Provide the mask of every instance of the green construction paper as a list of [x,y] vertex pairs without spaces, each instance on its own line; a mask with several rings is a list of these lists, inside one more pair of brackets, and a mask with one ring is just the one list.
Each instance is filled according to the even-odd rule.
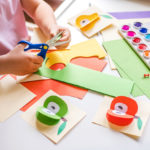
[[64,115],[68,112],[68,108],[66,103],[60,98],[57,96],[51,96],[47,98],[44,103],[43,106],[38,107],[36,112],[36,116],[39,121],[47,125],[53,125],[57,124]]
[[139,118],[141,117],[138,117],[137,124],[139,131],[142,127],[142,123],[143,124],[141,119]]
[[57,71],[55,71],[45,67],[45,64],[46,60],[45,60],[42,66],[38,71],[37,74],[50,78],[64,82],[81,87],[87,89],[91,90],[107,95],[114,96],[114,97],[122,95],[125,96],[129,96],[132,89],[133,83],[132,81],[120,78],[110,75],[96,71],[86,68],[72,64],[68,64],[64,69]]
[[[142,91],[140,90],[136,84],[134,84],[132,90],[131,95],[132,93],[133,97],[141,96],[144,95]],[[119,73],[121,77],[125,78],[126,79],[130,79],[126,73],[124,73],[122,69],[116,64],[114,65],[116,66]]]
[[47,98],[44,103],[44,107],[46,107],[47,108],[49,103],[52,102],[54,102],[59,105],[60,109],[59,110],[56,114],[57,115],[60,117],[62,117],[68,112],[68,108],[67,105],[60,97],[56,96],[51,96]]
[[59,128],[58,131],[57,135],[58,135],[65,129],[67,122],[68,121],[66,121],[62,123]]
[[60,120],[61,118],[60,117],[56,115],[52,115],[48,113],[47,114],[44,110],[46,110],[48,112],[48,109],[44,109],[46,108],[41,106],[37,108],[36,115],[37,119],[41,122],[47,125],[53,125],[57,124]]
[[136,54],[133,50],[126,42],[127,41],[120,39],[122,40],[116,40],[105,42],[103,44],[105,48],[111,57],[115,64],[121,68],[123,72],[127,74],[129,79],[133,81],[135,81],[134,82],[138,88],[139,89],[149,98],[150,98],[150,80],[148,79],[144,79],[144,74],[150,74],[150,71],[144,63]]

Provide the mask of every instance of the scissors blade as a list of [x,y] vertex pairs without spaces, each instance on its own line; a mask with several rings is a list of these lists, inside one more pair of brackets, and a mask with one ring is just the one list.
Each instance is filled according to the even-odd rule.
[[65,44],[70,42],[70,40],[66,41],[65,41],[54,43],[53,47],[54,46],[57,46]]
[[48,44],[51,48],[51,46],[55,46],[55,43],[59,40],[61,39],[62,35],[62,33],[65,31],[62,31],[60,32],[51,39],[46,42],[46,44]]

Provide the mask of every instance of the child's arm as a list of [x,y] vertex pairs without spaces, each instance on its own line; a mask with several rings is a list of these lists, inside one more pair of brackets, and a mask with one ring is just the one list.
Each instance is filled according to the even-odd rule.
[[38,56],[35,56],[24,52],[25,44],[19,44],[11,51],[5,55],[0,56],[0,74],[8,74],[23,75],[32,73],[37,71],[40,66],[41,66],[43,61],[42,57]]
[[[27,13],[28,15],[32,17],[36,24],[40,27],[47,37],[51,38],[59,32],[63,30],[64,31],[63,36],[61,40],[61,41],[65,41],[70,40],[70,31],[66,28],[61,27],[57,25],[55,17],[52,9],[47,3],[42,0],[20,0],[22,1],[22,5],[24,9]],[[64,47],[68,45],[63,45]]]

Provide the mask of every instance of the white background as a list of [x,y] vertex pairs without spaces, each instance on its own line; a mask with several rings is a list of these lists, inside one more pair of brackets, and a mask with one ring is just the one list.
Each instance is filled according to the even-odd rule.
[[[20,111],[18,112],[6,121],[4,123],[0,123],[0,150],[107,150],[111,149],[120,150],[129,150],[133,149],[138,150],[150,150],[150,120],[146,126],[144,132],[142,136],[139,140],[135,140],[123,134],[114,131],[104,127],[91,123],[92,120],[95,114],[98,109],[100,103],[103,98],[103,96],[94,92],[89,91],[86,95],[83,100],[75,99],[77,98],[67,97],[72,103],[80,108],[86,112],[87,116],[61,140],[58,144],[54,144],[40,133],[23,120],[21,117],[22,112]],[[150,0],[140,0],[91,0],[92,5],[95,5],[104,11],[108,12],[119,11],[135,11],[150,10]],[[71,45],[82,41],[87,40],[81,33],[74,28],[67,24],[67,19],[71,17],[89,7],[89,0],[76,0],[70,8],[66,10],[64,14],[59,18],[58,22],[59,24],[67,27],[71,30],[72,36],[72,40]],[[117,71],[111,71],[108,63],[103,72],[115,75],[115,76],[119,76]],[[101,37],[95,37],[101,44]],[[143,96],[136,99],[147,99]]]

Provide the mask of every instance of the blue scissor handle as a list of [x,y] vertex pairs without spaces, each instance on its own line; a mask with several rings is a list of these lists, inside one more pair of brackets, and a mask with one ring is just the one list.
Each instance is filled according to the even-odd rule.
[[49,47],[48,45],[44,43],[38,44],[32,44],[31,42],[23,40],[22,40],[17,43],[19,44],[24,43],[28,45],[28,47],[23,50],[26,51],[32,49],[40,49],[41,51],[36,55],[43,57],[43,59],[45,59],[46,53]]

